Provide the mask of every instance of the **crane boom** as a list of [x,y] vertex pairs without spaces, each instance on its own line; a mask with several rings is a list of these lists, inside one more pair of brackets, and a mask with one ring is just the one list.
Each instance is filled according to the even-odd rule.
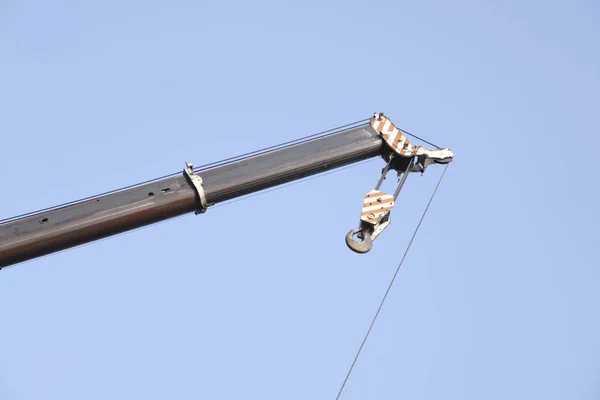
[[[392,164],[393,152],[391,145],[386,145],[386,138],[372,119],[372,123],[353,127],[331,135],[306,141],[295,145],[195,173],[189,164],[181,176],[172,177],[109,194],[103,195],[62,207],[11,220],[0,225],[0,268],[66,249],[191,212],[204,212],[208,206],[271,187],[374,157],[383,156]],[[391,168],[398,169],[395,163]]]

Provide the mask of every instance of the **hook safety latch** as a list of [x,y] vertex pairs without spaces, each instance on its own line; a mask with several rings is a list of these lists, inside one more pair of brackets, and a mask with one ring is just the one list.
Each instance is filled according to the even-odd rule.
[[189,184],[191,184],[195,191],[199,206],[199,207],[195,212],[196,215],[202,213],[204,213],[207,209],[209,204],[207,203],[206,196],[204,191],[202,178],[198,175],[194,174],[193,167],[193,163],[185,162],[186,167],[183,171],[183,173]]

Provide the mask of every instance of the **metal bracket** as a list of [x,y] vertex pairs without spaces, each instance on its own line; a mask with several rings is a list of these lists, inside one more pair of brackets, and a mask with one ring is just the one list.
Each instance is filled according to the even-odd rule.
[[429,149],[411,144],[401,129],[397,128],[383,113],[376,113],[369,123],[381,137],[388,146],[392,153],[407,158],[418,157],[418,163],[412,172],[424,172],[428,165],[433,163],[442,164],[446,164],[452,161],[454,157],[454,153],[449,149]]
[[198,196],[200,207],[199,209],[195,211],[195,215],[203,213],[207,210],[208,206],[205,193],[204,191],[202,178],[198,175],[194,174],[193,169],[193,163],[185,162],[186,168],[182,171],[185,177],[195,190],[197,196]]

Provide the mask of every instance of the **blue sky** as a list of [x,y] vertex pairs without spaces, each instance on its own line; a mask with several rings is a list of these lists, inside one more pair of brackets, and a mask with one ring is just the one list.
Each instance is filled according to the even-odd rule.
[[[200,165],[370,117],[374,111],[385,111],[396,124],[457,153],[344,393],[342,399],[597,399],[600,394],[600,327],[597,309],[600,299],[598,184],[594,152],[598,145],[600,86],[600,7],[596,1],[308,2],[294,6],[266,2],[114,1],[4,1],[0,3],[0,175],[0,219],[175,172],[188,160]],[[342,237],[357,224],[362,196],[375,185],[382,163],[378,160],[223,206],[19,265],[0,272],[0,399],[132,399],[196,398],[333,399],[442,169],[432,167],[423,177],[411,176],[396,207],[392,226],[376,241],[373,252],[361,257],[347,250]],[[324,210],[313,205],[316,196],[332,201]]]

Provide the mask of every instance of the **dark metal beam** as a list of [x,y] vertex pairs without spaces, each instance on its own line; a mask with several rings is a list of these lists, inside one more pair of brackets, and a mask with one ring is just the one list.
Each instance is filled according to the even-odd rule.
[[[17,220],[0,225],[0,268],[140,227],[196,210],[198,206],[195,191],[182,175],[85,201],[80,203]],[[209,204],[220,202],[380,155],[382,151],[382,140],[370,125],[366,125],[288,148],[201,172],[206,197]]]

